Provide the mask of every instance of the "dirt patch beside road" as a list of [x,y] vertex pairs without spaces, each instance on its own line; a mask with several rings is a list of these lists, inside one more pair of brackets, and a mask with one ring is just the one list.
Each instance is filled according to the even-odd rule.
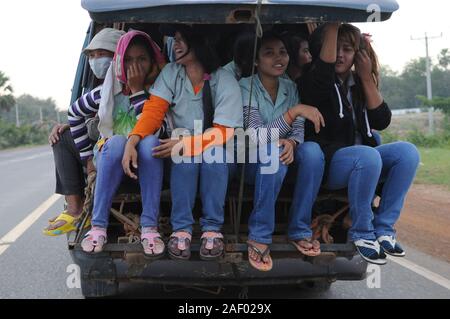
[[446,261],[450,263],[450,191],[444,187],[435,185],[430,185],[414,184],[410,190],[407,196],[406,202],[400,220],[396,226],[400,243],[404,243],[425,253]]

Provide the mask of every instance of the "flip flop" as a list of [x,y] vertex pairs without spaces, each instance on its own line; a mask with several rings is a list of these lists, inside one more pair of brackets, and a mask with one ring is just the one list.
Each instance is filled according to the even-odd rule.
[[[67,211],[65,211],[55,218],[51,219],[53,220],[48,227],[43,230],[43,234],[47,236],[53,236],[51,237],[57,236],[71,232],[77,230],[78,222],[80,221],[80,217],[75,217],[71,215],[69,215]],[[48,228],[51,224],[55,224],[61,221],[62,221],[66,222],[62,225],[54,229],[50,230]],[[90,227],[90,217],[83,228],[87,228]]]
[[[273,263],[272,259],[270,255],[270,249],[269,245],[264,251],[262,251],[257,247],[253,244],[247,241],[248,249],[253,251],[254,252],[259,256],[260,260],[261,261],[256,261],[251,258],[250,256],[250,252],[249,251],[248,258],[249,262],[252,267],[258,270],[263,272],[267,272],[271,270],[273,267]],[[266,264],[262,259],[267,256],[269,260]]]
[[[306,239],[297,240],[297,241],[292,240],[290,241],[292,245],[294,245],[299,252],[306,256],[315,257],[315,256],[319,256],[321,253],[320,247],[320,243],[316,240],[308,239],[304,238]],[[311,248],[309,249],[306,248],[300,245],[299,242],[305,242],[311,244]],[[319,248],[315,250],[314,245],[315,243],[317,247],[317,243],[319,244]]]

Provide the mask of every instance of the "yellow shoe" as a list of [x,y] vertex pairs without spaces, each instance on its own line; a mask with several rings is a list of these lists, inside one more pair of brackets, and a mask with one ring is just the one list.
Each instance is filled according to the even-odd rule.
[[[67,211],[63,211],[58,217],[52,220],[51,221],[49,226],[50,226],[61,221],[64,221],[65,223],[59,227],[51,230],[49,230],[47,226],[47,228],[43,230],[43,234],[49,236],[57,236],[71,232],[76,230],[77,228],[78,223],[80,222],[80,218],[68,214]],[[90,227],[90,218],[89,218],[84,227],[85,228]]]

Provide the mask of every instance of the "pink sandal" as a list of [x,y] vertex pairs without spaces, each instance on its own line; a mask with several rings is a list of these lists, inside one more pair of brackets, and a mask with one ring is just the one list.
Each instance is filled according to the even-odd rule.
[[219,232],[208,231],[204,232],[201,238],[200,259],[205,260],[217,260],[223,255],[224,251],[224,239],[223,235]]
[[90,231],[86,234],[81,244],[83,251],[84,251],[88,253],[99,253],[103,251],[103,247],[107,242],[107,230],[104,228],[97,227],[93,226]]
[[188,260],[191,255],[190,247],[192,239],[192,234],[182,231],[174,232],[171,236],[168,245],[169,256],[173,259],[178,260]]
[[144,250],[145,257],[153,258],[162,256],[165,252],[165,245],[163,241],[161,236],[157,230],[152,228],[142,228],[141,242]]

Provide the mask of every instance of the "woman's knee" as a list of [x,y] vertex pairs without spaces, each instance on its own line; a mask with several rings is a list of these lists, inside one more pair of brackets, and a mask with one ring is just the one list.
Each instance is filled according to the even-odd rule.
[[302,165],[317,166],[319,165],[322,166],[324,165],[325,161],[324,153],[323,152],[318,144],[314,142],[306,142],[296,147],[296,156]]
[[101,151],[102,155],[107,156],[112,160],[121,160],[123,156],[124,151],[127,140],[125,136],[116,135],[110,138],[109,138]]
[[73,138],[71,134],[70,130],[65,130],[60,136],[60,140],[56,143],[53,146],[53,150],[56,151],[61,151],[73,149],[76,149],[75,146]]
[[382,161],[380,153],[374,148],[373,147],[365,146],[358,146],[354,164],[355,164],[355,168],[360,169],[376,169],[381,171],[382,165]]
[[420,161],[420,154],[416,146],[413,144],[409,142],[405,142],[401,141],[402,142],[398,142],[394,143],[395,147],[394,148],[396,152],[398,155],[398,159],[400,162],[410,164],[411,166],[416,168],[419,165]]
[[150,135],[141,140],[138,145],[138,154],[140,159],[146,160],[150,160],[154,159],[153,154],[153,150],[156,146],[160,145],[159,139],[155,136],[154,135]]

